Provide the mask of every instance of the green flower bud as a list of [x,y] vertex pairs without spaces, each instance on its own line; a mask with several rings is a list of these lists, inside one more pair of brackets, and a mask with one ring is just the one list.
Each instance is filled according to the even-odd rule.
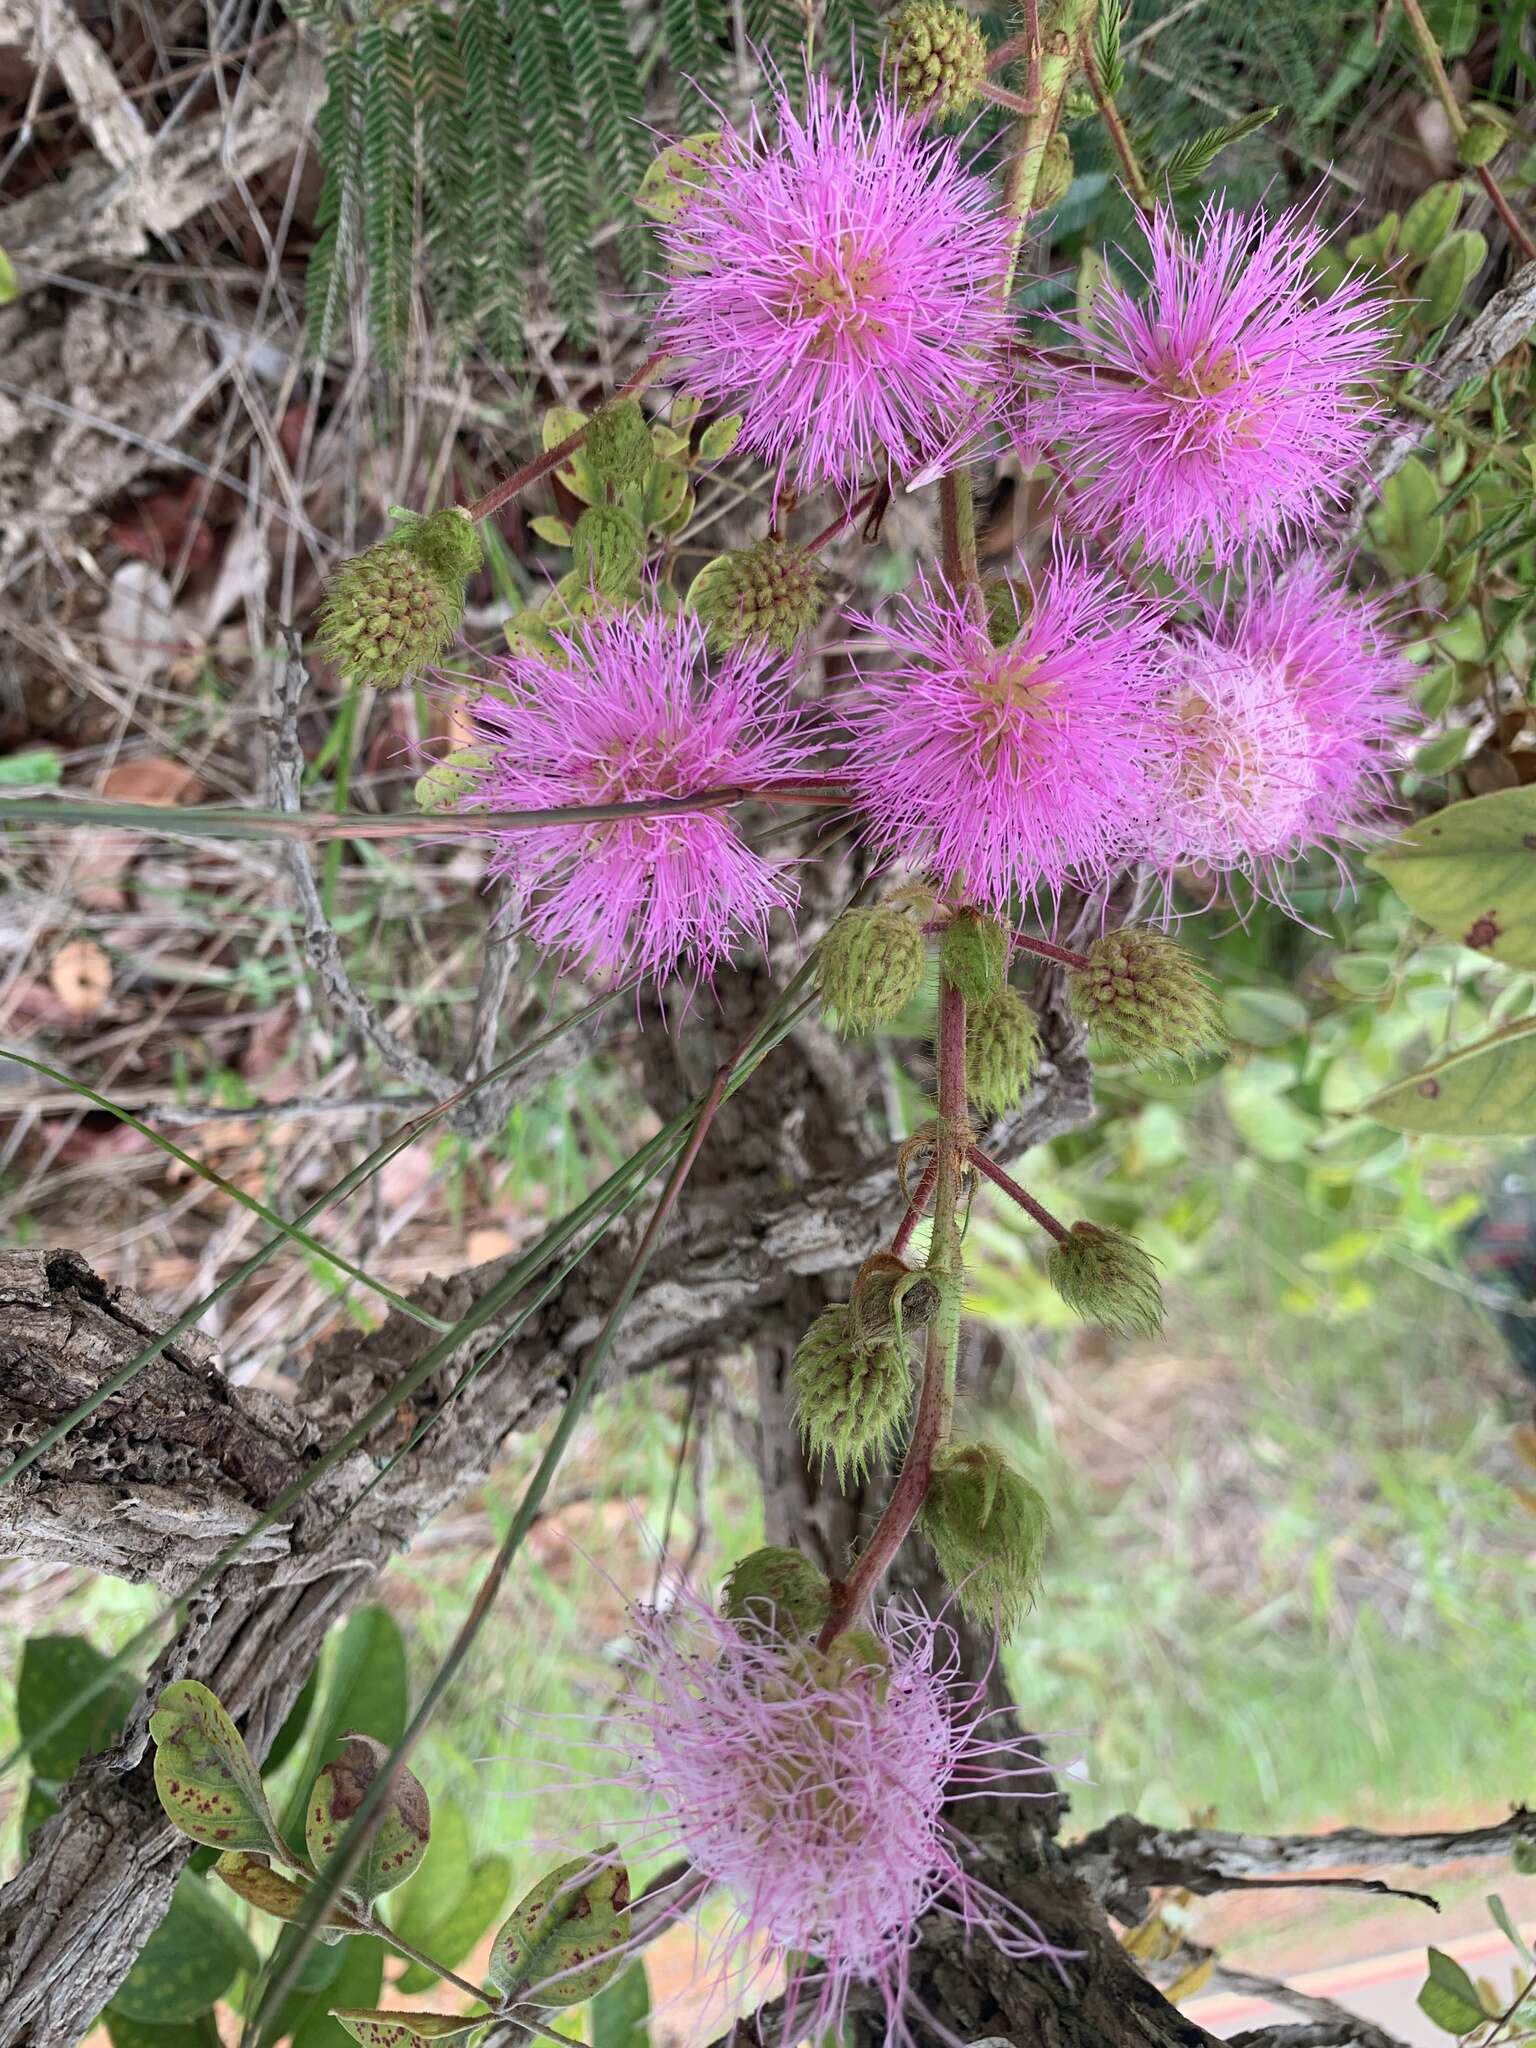
[[644,554],[644,532],[637,518],[618,506],[598,505],[587,508],[578,520],[572,533],[573,572],[583,586],[609,598],[624,598],[636,588]]
[[886,51],[894,60],[898,96],[909,109],[937,112],[941,118],[966,112],[975,103],[985,72],[988,46],[979,26],[959,7],[946,0],[909,0],[888,21]]
[[1019,635],[1028,599],[1027,587],[1013,578],[991,578],[982,583],[982,593],[990,639],[995,647],[1008,647]]
[[936,1455],[928,1492],[916,1526],[932,1547],[946,1583],[953,1589],[963,1612],[982,1625],[995,1622],[1003,1636],[1011,1635],[1023,1617],[1040,1576],[1050,1518],[1042,1496],[991,1446],[974,1443],[945,1448]]
[[863,1263],[855,1280],[848,1306],[850,1328],[861,1343],[902,1342],[906,1330],[929,1322],[939,1303],[939,1285],[926,1270],[909,1268],[904,1260],[892,1252],[877,1252]]
[[764,643],[788,653],[815,624],[823,601],[824,580],[813,556],[769,536],[750,548],[717,556],[700,570],[688,592],[688,601],[708,623],[712,644],[720,651],[751,643]]
[[1035,1015],[1026,1001],[1013,988],[1004,986],[980,1003],[968,1006],[966,1021],[967,1088],[970,1099],[985,1113],[999,1113],[1015,1106],[1036,1069],[1040,1048]]
[[656,454],[646,418],[638,399],[627,398],[601,408],[590,421],[584,446],[587,466],[596,482],[619,489],[643,482]]
[[830,1587],[824,1575],[797,1549],[766,1545],[737,1562],[726,1577],[721,1608],[726,1617],[738,1623],[742,1634],[756,1640],[799,1640],[815,1635],[824,1623],[830,1602]]
[[791,1377],[799,1425],[807,1450],[833,1462],[839,1484],[862,1474],[870,1462],[881,1455],[910,1408],[912,1376],[904,1348],[894,1340],[865,1344],[854,1333],[848,1304],[837,1304],[823,1311],[799,1343],[792,1362]]
[[902,912],[884,905],[846,910],[831,927],[822,947],[821,978],[824,1006],[833,1012],[843,1032],[862,1032],[893,1021],[916,996],[922,984],[927,951],[922,928]]
[[1468,168],[1478,168],[1487,165],[1497,156],[1507,140],[1507,132],[1498,122],[1490,118],[1477,118],[1472,121],[1459,139],[1458,156],[1461,163]]
[[1009,945],[1007,933],[996,921],[973,909],[962,909],[946,925],[941,941],[940,960],[942,973],[970,1005],[981,1005],[1002,989],[1008,961]]
[[1072,1225],[1066,1239],[1054,1243],[1047,1259],[1047,1278],[1062,1300],[1081,1317],[1119,1335],[1153,1335],[1161,1326],[1163,1309],[1161,1292],[1152,1258],[1133,1237],[1109,1227],[1080,1221]]
[[408,518],[392,538],[343,563],[329,580],[319,615],[318,636],[321,649],[350,683],[389,688],[403,683],[412,673],[442,657],[462,621],[467,581],[483,559],[479,532],[461,508],[448,508],[426,519]]
[[1049,137],[1043,154],[1035,192],[1030,208],[1031,212],[1043,211],[1057,204],[1065,197],[1073,179],[1073,162],[1070,141],[1059,129]]
[[1119,1054],[1140,1065],[1179,1060],[1189,1062],[1224,1045],[1226,1035],[1216,994],[1203,968],[1191,954],[1157,930],[1129,928],[1102,936],[1087,949],[1088,966],[1067,972],[1067,992],[1073,1012],[1086,1027]]
[[414,787],[414,799],[419,809],[426,812],[453,809],[477,788],[479,778],[478,773],[485,765],[485,757],[476,749],[458,749],[435,761],[417,781]]

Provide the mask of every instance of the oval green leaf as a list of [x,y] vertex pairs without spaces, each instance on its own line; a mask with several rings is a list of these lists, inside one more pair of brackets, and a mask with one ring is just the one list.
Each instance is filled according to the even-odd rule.
[[415,2043],[428,2043],[465,2037],[477,2030],[484,2022],[484,2013],[467,2018],[452,2014],[361,2009],[331,2008],[332,2015],[351,2037],[368,2048],[412,2048]]
[[[425,1789],[408,1769],[398,1766],[386,1798],[370,1820],[368,1843],[348,1882],[348,1889],[370,1906],[375,1898],[406,1881],[426,1851],[431,1827],[430,1805]],[[349,1731],[340,1756],[323,1768],[311,1791],[306,1811],[305,1840],[312,1861],[320,1867],[335,1854],[351,1821],[389,1760],[390,1746],[366,1735]]]
[[1462,1966],[1443,1952],[1431,1947],[1426,1951],[1430,1974],[1418,1997],[1418,2004],[1436,2026],[1455,2035],[1463,2035],[1482,2025],[1487,2020],[1476,1987]]
[[112,2009],[132,2020],[154,2024],[180,2024],[209,2009],[222,1996],[242,1969],[254,1972],[259,1968],[259,1956],[241,1927],[213,1898],[202,1879],[187,1874],[178,1882],[165,1918],[154,1931],[112,1999]]
[[1536,1019],[1523,1019],[1448,1055],[1412,1076],[1387,1088],[1361,1106],[1363,1113],[1390,1128],[1409,1133],[1464,1137],[1536,1135]]
[[1536,786],[1525,786],[1459,802],[1413,825],[1394,842],[1372,855],[1369,862],[1418,916],[1444,934],[1509,966],[1536,969]]
[[133,1681],[124,1675],[88,1699],[66,1719],[59,1719],[74,1699],[81,1698],[107,1667],[108,1661],[87,1639],[69,1634],[30,1637],[23,1646],[16,1696],[17,1723],[37,1779],[56,1786],[70,1777],[84,1755],[103,1749],[120,1730],[137,1694]]
[[196,1841],[219,1849],[283,1849],[254,1761],[230,1716],[208,1688],[193,1680],[180,1680],[162,1689],[149,1724],[155,1744],[154,1780],[163,1808],[177,1827]]
[[547,2006],[573,2006],[594,1997],[623,1968],[630,1927],[628,1870],[612,1843],[589,1856],[578,1857],[553,1869],[528,1892],[498,1934],[487,1966],[492,1981],[504,1996]]

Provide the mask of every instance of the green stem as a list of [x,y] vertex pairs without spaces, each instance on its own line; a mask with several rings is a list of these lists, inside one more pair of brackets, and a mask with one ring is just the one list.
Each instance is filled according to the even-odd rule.
[[974,498],[971,476],[967,470],[948,471],[940,480],[941,542],[944,574],[952,589],[967,597],[979,587]]
[[941,983],[938,1034],[938,1124],[933,1171],[933,1227],[927,1269],[939,1283],[939,1305],[929,1325],[920,1399],[902,1467],[884,1512],[849,1577],[834,1588],[832,1607],[818,1643],[822,1649],[858,1620],[915,1523],[928,1492],[935,1455],[948,1437],[953,1410],[961,1321],[961,1233],[959,1209],[969,1137],[965,1050],[966,1005],[961,993],[947,979]]
[[1058,0],[1052,17],[1042,29],[1039,53],[1037,103],[1034,111],[1019,122],[1014,153],[1004,185],[1004,210],[1013,224],[1004,284],[1005,301],[1011,296],[1026,220],[1033,204],[1048,143],[1059,122],[1062,105],[1096,17],[1098,0]]

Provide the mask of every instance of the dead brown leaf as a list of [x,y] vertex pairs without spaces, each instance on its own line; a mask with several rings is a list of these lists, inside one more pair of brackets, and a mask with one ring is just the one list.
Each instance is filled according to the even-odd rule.
[[50,985],[72,1021],[83,1022],[97,1015],[109,997],[112,986],[112,968],[106,952],[92,940],[82,938],[66,942],[55,956],[49,970]]

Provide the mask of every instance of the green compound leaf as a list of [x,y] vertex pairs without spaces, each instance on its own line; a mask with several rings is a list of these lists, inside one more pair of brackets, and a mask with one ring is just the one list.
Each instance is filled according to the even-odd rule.
[[221,1849],[282,1850],[282,1844],[254,1762],[230,1716],[209,1689],[193,1680],[180,1680],[163,1689],[149,1723],[155,1744],[154,1779],[163,1808],[177,1827],[195,1841]]
[[1431,1947],[1426,1951],[1430,1974],[1418,1996],[1418,2005],[1436,2026],[1453,2035],[1463,2035],[1482,2025],[1489,2016],[1483,2010],[1475,1985],[1460,1964],[1443,1952]]
[[400,2012],[376,2009],[355,2009],[333,2008],[331,2014],[351,2037],[367,2048],[413,2048],[413,2044],[434,2042],[467,2037],[483,2024],[484,2014],[466,2018],[458,2015],[426,2012]]
[[1207,131],[1183,144],[1171,154],[1162,167],[1161,175],[1171,189],[1182,189],[1194,183],[1210,168],[1218,154],[1226,147],[1263,127],[1282,110],[1277,106],[1269,106],[1220,127]]
[[1463,1137],[1536,1135],[1536,1018],[1514,1023],[1437,1061],[1419,1073],[1384,1090],[1361,1106],[1364,1113],[1390,1128],[1408,1133]]
[[1536,970],[1536,785],[1461,801],[1413,825],[1390,845],[1370,856],[1370,862],[1416,915],[1442,933],[1508,966]]
[[[397,1770],[388,1795],[372,1822],[367,1846],[346,1887],[369,1905],[381,1894],[403,1883],[423,1857],[430,1837],[431,1821],[429,1799],[419,1780],[403,1766]],[[355,1732],[348,1732],[341,1755],[322,1769],[310,1793],[306,1814],[306,1845],[314,1865],[321,1866],[336,1853],[351,1821],[390,1755],[390,1745]]]
[[622,1969],[630,1930],[628,1871],[612,1843],[589,1856],[578,1857],[553,1869],[527,1893],[498,1934],[489,1961],[489,1976],[502,1995],[548,2006],[575,2005],[594,1997]]

